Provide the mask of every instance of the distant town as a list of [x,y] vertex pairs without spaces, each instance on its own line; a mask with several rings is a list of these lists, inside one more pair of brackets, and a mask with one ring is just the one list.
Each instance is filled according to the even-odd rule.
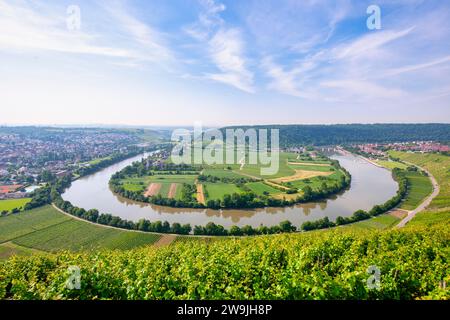
[[133,150],[147,146],[146,138],[142,131],[130,130],[98,129],[72,129],[19,127],[2,127],[0,131],[0,199],[23,198],[40,186],[55,177],[57,178],[74,175],[81,169],[95,165],[103,159],[107,159],[113,155],[121,154],[125,155]]
[[434,152],[441,153],[450,153],[450,146],[442,144],[438,142],[428,141],[414,141],[412,142],[391,143],[383,144],[375,144],[371,143],[367,144],[361,144],[353,145],[348,149],[352,149],[353,152],[360,153],[371,158],[387,158],[388,156],[386,150],[404,151],[409,152],[432,153]]

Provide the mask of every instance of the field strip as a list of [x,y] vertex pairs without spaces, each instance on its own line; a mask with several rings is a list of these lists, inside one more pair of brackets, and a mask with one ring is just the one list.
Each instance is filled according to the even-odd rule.
[[264,182],[262,182],[270,186],[277,188],[281,188],[285,190],[289,190],[291,189],[287,187],[273,182],[269,180],[264,180]]
[[168,194],[168,198],[170,199],[175,197],[178,184],[176,183],[172,183],[169,190]]
[[15,240],[28,235],[33,234],[37,232],[45,230],[58,225],[71,221],[69,220],[65,220],[42,228],[40,229],[36,229],[32,227],[30,227],[33,231],[30,232],[7,240],[2,242],[0,242],[0,244],[3,244],[8,242],[12,242]]
[[168,246],[169,245],[174,242],[177,237],[176,235],[170,234],[166,234],[168,235],[163,235],[158,241],[153,244],[153,246],[158,247]]
[[313,171],[299,170],[295,170],[295,174],[291,176],[274,179],[270,180],[273,182],[278,183],[282,183],[295,181],[304,179],[311,178],[318,176],[328,176],[332,174],[333,174],[333,172]]
[[144,195],[147,197],[153,196],[157,195],[161,187],[161,184],[159,183],[151,183],[148,187]]
[[332,165],[324,163],[319,163],[303,162],[288,162],[288,164],[295,165],[313,166],[319,166],[328,167]]
[[273,198],[281,200],[285,199],[287,200],[291,200],[295,199],[300,195],[297,193],[293,194],[289,194],[281,193],[282,194],[277,194],[273,195]]
[[205,198],[203,190],[203,185],[201,184],[196,184],[197,192],[197,201],[202,204],[205,204]]
[[389,210],[388,214],[399,219],[403,219],[404,218],[408,215],[409,211],[402,209],[394,209],[390,211]]

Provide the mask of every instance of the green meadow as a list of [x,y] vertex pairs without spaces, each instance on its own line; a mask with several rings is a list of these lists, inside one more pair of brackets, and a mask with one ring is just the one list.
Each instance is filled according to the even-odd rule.
[[206,200],[221,200],[227,194],[240,193],[243,191],[236,186],[236,185],[228,183],[227,184],[223,183],[206,183],[202,185],[204,186],[204,191],[207,195]]
[[29,198],[23,198],[21,199],[16,199],[0,200],[0,212],[5,211],[9,211],[16,208],[18,209],[22,209],[25,205],[26,204],[32,200]]

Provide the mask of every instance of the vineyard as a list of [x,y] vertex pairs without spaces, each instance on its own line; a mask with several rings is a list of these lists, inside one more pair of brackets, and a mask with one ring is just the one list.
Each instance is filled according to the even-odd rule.
[[[357,231],[341,228],[333,231],[224,240],[205,243],[201,241],[177,242],[167,247],[157,249],[152,247],[122,251],[101,251],[93,253],[62,253],[52,256],[34,256],[30,258],[13,257],[0,265],[0,299],[411,299],[450,298],[450,291],[439,286],[442,281],[450,282],[450,273],[448,269],[450,229],[447,224],[433,227],[411,227],[404,230],[377,232]],[[81,271],[81,290],[69,290],[66,286],[69,266],[78,266]],[[366,270],[373,265],[380,271],[380,288],[374,288],[367,285],[370,275]]]
[[[0,299],[239,299],[449,299],[450,220],[448,198],[448,167],[447,158],[434,157],[435,161],[423,163],[441,184],[441,194],[428,210],[420,213],[403,229],[393,228],[400,218],[386,214],[345,226],[309,232],[247,237],[197,237],[179,236],[169,245],[161,247],[151,245],[160,239],[159,235],[126,231],[94,225],[63,214],[50,206],[43,207],[0,218],[0,258],[14,252],[18,254],[0,263]],[[66,283],[70,277],[69,267],[78,266],[81,272],[81,290],[69,290]],[[379,286],[373,287],[373,275],[367,271],[374,268],[379,271]],[[422,161],[420,157],[408,161]]]

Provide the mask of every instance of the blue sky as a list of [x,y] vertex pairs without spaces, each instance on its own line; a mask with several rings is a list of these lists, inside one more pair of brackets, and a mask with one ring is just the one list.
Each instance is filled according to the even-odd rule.
[[[116,124],[139,125],[190,125],[197,121],[206,125],[294,123],[450,122],[450,7],[447,1],[401,0],[397,1],[257,0],[233,1],[203,0],[99,1],[50,1],[0,0],[0,124]],[[381,8],[381,30],[369,30],[366,25],[368,6],[374,4]],[[67,20],[73,13],[66,11],[70,5],[78,5],[81,15],[80,29],[67,28]]]

